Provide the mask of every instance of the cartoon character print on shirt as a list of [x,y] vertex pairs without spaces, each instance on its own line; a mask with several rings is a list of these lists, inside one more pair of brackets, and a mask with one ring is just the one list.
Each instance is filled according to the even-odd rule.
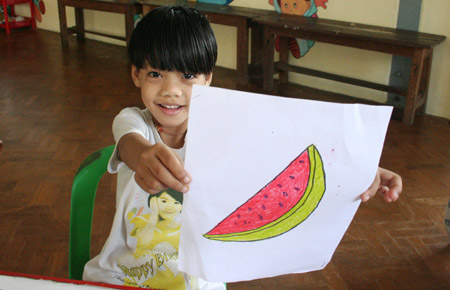
[[180,215],[182,208],[182,193],[169,189],[154,195],[148,195],[148,203],[147,207],[135,208],[126,213],[126,219],[132,228],[129,235],[136,246],[134,252],[121,256],[118,261],[118,266],[123,272],[124,276],[123,281],[123,285],[157,289],[185,289],[185,281],[183,273],[177,271],[180,228]]
[[[274,6],[275,11],[279,13],[297,15],[301,15],[303,16],[317,18],[317,7],[321,6],[326,9],[325,3],[329,0],[269,0],[269,4]],[[316,42],[309,40],[289,38],[288,41],[290,50],[293,56],[297,59],[305,55],[314,44]],[[280,48],[280,40],[277,35],[275,42],[275,47],[278,52]]]

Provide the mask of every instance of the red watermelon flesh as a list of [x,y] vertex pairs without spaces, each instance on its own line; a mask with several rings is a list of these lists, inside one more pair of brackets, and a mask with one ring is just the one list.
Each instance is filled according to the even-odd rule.
[[240,207],[232,213],[206,235],[222,235],[232,233],[249,231],[258,228],[276,220],[282,216],[298,203],[302,197],[308,184],[310,173],[310,161],[307,149],[293,161],[273,180],[264,187]]

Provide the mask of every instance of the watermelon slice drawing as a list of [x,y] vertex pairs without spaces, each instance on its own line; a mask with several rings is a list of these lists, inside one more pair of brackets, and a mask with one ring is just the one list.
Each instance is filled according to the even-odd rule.
[[277,176],[248,200],[203,236],[212,240],[236,242],[259,241],[275,237],[283,234],[297,226],[308,218],[311,213],[316,209],[325,192],[325,174],[321,157],[318,151],[314,145],[310,145]]

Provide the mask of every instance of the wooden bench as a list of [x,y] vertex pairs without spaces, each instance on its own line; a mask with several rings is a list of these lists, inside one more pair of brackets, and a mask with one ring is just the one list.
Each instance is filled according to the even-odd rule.
[[[67,46],[69,41],[69,35],[76,34],[78,42],[85,39],[85,33],[88,33],[102,36],[116,39],[123,40],[128,44],[134,27],[134,15],[142,13],[142,6],[135,0],[58,0],[58,6],[60,26],[60,31],[62,43],[63,45]],[[84,16],[83,9],[88,9],[92,10],[116,13],[124,14],[125,18],[125,37],[118,36],[85,29],[84,22]],[[67,27],[66,8],[67,6],[74,7],[75,13],[75,21],[76,23],[74,27]]]
[[239,85],[247,85],[250,77],[249,72],[249,30],[252,29],[251,48],[251,54],[252,58],[251,63],[257,65],[261,58],[262,30],[261,26],[252,27],[252,19],[261,16],[268,16],[278,14],[274,11],[224,5],[210,4],[184,0],[142,0],[138,1],[143,5],[143,11],[144,15],[156,7],[168,5],[182,5],[196,9],[208,17],[208,20],[212,23],[236,27],[237,43],[236,61],[237,81]]
[[[433,48],[444,40],[445,36],[361,24],[291,15],[277,14],[279,15],[262,16],[253,18],[252,21],[262,26],[264,30],[263,55],[263,88],[270,91],[273,86],[273,75],[278,72],[280,84],[288,81],[286,74],[290,71],[373,89],[406,96],[406,103],[403,109],[403,123],[412,125],[416,111],[420,108],[424,113],[426,101],[432,60]],[[399,88],[315,70],[288,64],[288,37],[304,39],[362,49],[391,54],[404,56],[412,58],[408,88]],[[274,35],[280,36],[280,53],[278,62],[274,62]]]

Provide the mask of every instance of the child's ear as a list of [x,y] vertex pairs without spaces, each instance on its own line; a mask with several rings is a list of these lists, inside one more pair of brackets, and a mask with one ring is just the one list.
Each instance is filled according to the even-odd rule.
[[206,75],[205,76],[205,84],[206,86],[210,86],[210,85],[212,81],[212,79],[213,73],[211,72],[210,74]]
[[132,79],[136,87],[140,88],[141,87],[141,83],[139,71],[140,71],[136,66],[132,65],[131,73]]

